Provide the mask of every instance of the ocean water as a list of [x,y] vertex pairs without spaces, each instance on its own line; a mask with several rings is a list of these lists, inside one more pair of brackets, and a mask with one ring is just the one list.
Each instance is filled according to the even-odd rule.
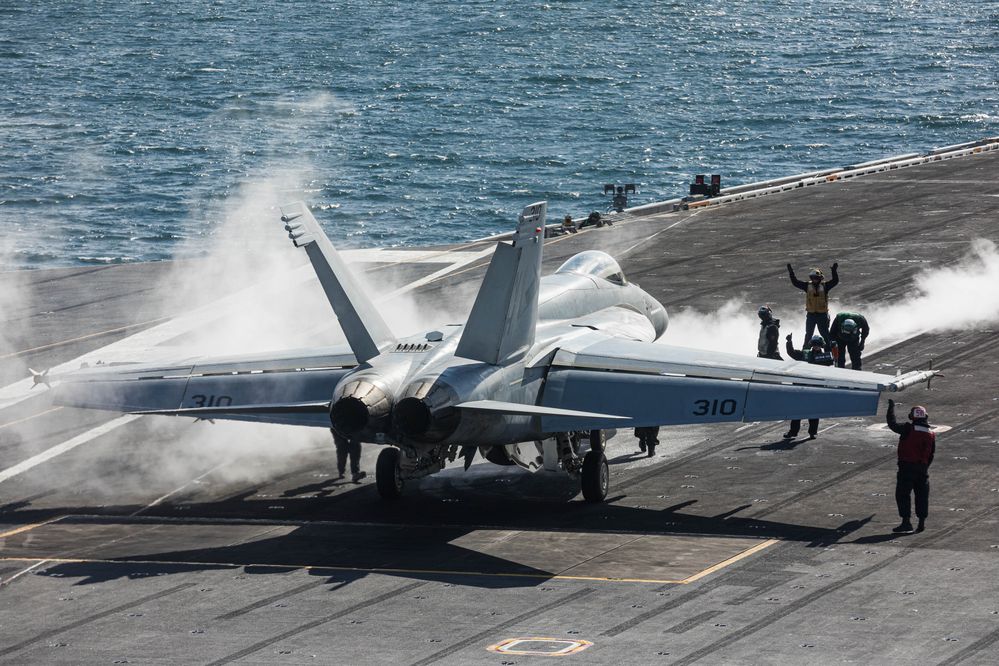
[[383,246],[455,242],[509,229],[522,205],[547,198],[552,216],[607,209],[600,187],[605,182],[638,182],[635,204],[681,196],[694,173],[718,173],[730,185],[999,135],[999,6],[993,1],[821,1],[638,2],[342,1],[93,2],[4,0],[0,13],[0,270],[165,259],[193,254],[257,188],[272,188],[282,199],[306,198],[337,243],[348,246]]

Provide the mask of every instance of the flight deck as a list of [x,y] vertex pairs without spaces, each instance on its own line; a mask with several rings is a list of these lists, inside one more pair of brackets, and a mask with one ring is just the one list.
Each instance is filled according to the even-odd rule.
[[[999,150],[843,178],[821,173],[810,186],[777,187],[766,195],[637,209],[611,225],[546,240],[545,273],[583,249],[601,249],[617,257],[628,277],[664,303],[674,321],[664,339],[681,333],[685,313],[718,313],[718,326],[767,302],[800,344],[803,295],[789,284],[785,267],[839,266],[841,283],[830,296],[842,309],[895,313],[913,325],[874,319],[864,369],[891,374],[932,366],[944,375],[894,396],[901,406],[925,404],[938,433],[926,532],[893,536],[898,519],[894,498],[896,436],[884,427],[884,401],[876,417],[822,420],[816,440],[781,438],[787,423],[739,423],[662,428],[656,457],[645,457],[630,430],[613,433],[606,447],[612,481],[606,503],[588,504],[570,479],[477,461],[465,472],[459,459],[442,472],[408,485],[398,503],[379,500],[372,473],[378,445],[364,445],[362,483],[337,478],[332,441],[326,430],[98,412],[53,405],[43,385],[32,390],[27,368],[77,367],[199,348],[223,349],[263,313],[293,326],[273,332],[284,348],[337,342],[331,312],[311,288],[309,266],[294,268],[295,283],[247,288],[220,266],[203,260],[0,273],[0,286],[26,295],[7,311],[0,366],[0,663],[277,663],[524,664],[557,657],[564,663],[744,664],[853,663],[992,664],[999,645],[999,378],[999,317],[990,312],[999,238]],[[484,239],[451,247],[347,251],[387,308],[414,322],[429,314],[466,315],[495,243]],[[925,276],[946,268],[982,271],[981,297],[954,292],[950,301],[984,311],[965,320],[936,301],[919,300]],[[736,352],[754,354],[758,327],[751,321]],[[317,304],[306,317],[290,289]],[[276,218],[274,244],[286,242]]]

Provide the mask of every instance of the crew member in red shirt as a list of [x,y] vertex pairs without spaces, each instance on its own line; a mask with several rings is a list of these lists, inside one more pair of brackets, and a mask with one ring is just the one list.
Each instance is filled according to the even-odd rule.
[[[925,520],[927,516],[929,491],[928,468],[932,462],[935,451],[935,436],[928,423],[928,415],[925,407],[916,406],[911,409],[908,416],[911,423],[900,424],[896,421],[893,400],[889,400],[886,418],[888,427],[900,436],[898,447],[898,468],[895,495],[899,514],[902,520],[901,524],[893,529],[893,533],[903,533],[922,532],[925,528]],[[919,525],[914,530],[910,521],[911,513],[910,495],[915,492],[915,510]]]

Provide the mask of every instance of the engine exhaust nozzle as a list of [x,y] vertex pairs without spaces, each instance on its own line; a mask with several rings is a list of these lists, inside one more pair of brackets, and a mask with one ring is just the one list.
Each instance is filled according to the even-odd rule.
[[460,411],[455,406],[458,402],[455,391],[449,386],[441,382],[419,382],[413,385],[405,392],[407,396],[397,402],[392,411],[392,420],[394,428],[406,438],[426,443],[440,443],[456,431],[460,420]]
[[345,437],[355,436],[362,432],[378,432],[386,429],[391,408],[391,402],[385,392],[376,384],[365,378],[359,378],[348,382],[336,391],[330,410],[330,419],[332,427],[337,433]]

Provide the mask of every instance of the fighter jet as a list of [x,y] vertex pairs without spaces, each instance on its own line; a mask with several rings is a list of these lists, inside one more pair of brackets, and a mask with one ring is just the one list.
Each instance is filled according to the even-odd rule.
[[383,445],[376,463],[376,485],[381,498],[399,499],[406,482],[436,473],[461,456],[467,468],[477,452],[492,463],[566,474],[578,480],[585,501],[602,502],[609,491],[608,463],[603,450],[606,429],[700,423],[875,415],[881,391],[898,391],[933,376],[930,370],[893,376],[678,347],[655,342],[668,330],[668,315],[663,305],[628,279],[611,255],[593,250],[577,253],[551,275],[541,278],[546,202],[524,207],[512,237],[498,243],[466,322],[399,339],[394,335],[304,203],[298,202],[281,208],[282,219],[293,243],[307,254],[349,345],[226,358],[206,358],[165,365],[125,364],[86,369],[61,376],[55,401],[64,405],[124,412],[263,422],[330,428],[335,435]]

